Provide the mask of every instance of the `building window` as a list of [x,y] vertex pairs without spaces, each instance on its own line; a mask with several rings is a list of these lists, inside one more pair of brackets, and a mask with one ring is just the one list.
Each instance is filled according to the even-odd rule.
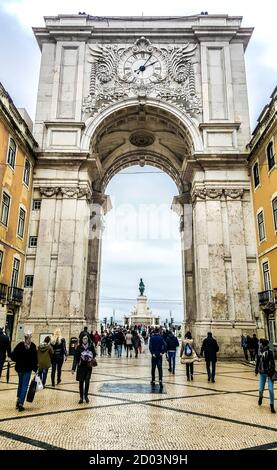
[[41,206],[41,200],[39,199],[34,199],[33,202],[32,206],[32,210],[40,210]]
[[8,164],[14,169],[15,167],[16,149],[16,145],[15,141],[11,138],[9,140],[8,156],[7,159]]
[[33,286],[33,280],[34,276],[32,275],[25,275],[24,286],[26,288],[34,287]]
[[12,276],[11,283],[11,287],[17,287],[18,283],[19,274],[20,264],[20,260],[19,260],[16,258],[14,258],[13,265]]
[[265,239],[265,232],[264,219],[264,215],[262,210],[261,212],[259,212],[257,216],[258,224],[259,240],[262,241]]
[[19,237],[23,238],[24,233],[25,219],[25,211],[24,209],[20,207],[19,212],[18,228],[17,233]]
[[4,254],[2,250],[0,250],[0,272],[1,274],[3,262],[3,258]]
[[270,290],[271,290],[271,282],[270,277],[269,264],[268,262],[264,262],[262,266],[263,266],[263,271],[264,289],[265,291]]
[[267,154],[268,167],[269,171],[275,166],[275,159],[274,152],[273,143],[272,141],[268,144],[266,152]]
[[36,236],[30,236],[29,239],[29,247],[37,247],[37,241],[38,237]]
[[276,232],[277,230],[277,197],[275,197],[272,202],[273,213],[274,225]]
[[10,204],[10,197],[7,193],[3,192],[2,206],[1,211],[1,223],[5,225],[6,226],[8,225],[8,221]]
[[29,186],[30,177],[31,167],[30,163],[28,159],[25,159],[24,171],[23,178],[24,183],[28,186]]
[[253,174],[254,182],[254,186],[256,189],[258,185],[259,187],[260,182],[259,171],[259,167],[257,162],[256,162],[253,167]]

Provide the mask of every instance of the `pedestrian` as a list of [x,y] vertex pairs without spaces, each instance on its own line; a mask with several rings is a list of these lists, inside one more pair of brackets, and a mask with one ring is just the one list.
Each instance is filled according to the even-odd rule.
[[248,360],[248,349],[247,336],[245,335],[241,335],[241,346],[243,349],[244,355],[247,362]]
[[167,350],[169,366],[168,371],[173,374],[175,374],[176,354],[176,350],[178,346],[179,348],[179,342],[178,340],[171,330],[170,330],[167,336],[166,341]]
[[250,355],[250,363],[255,363],[255,346],[256,346],[254,337],[247,336],[247,342],[248,348]]
[[111,357],[112,348],[113,340],[113,336],[111,332],[110,333],[110,330],[106,336],[106,347],[108,352],[108,356]]
[[4,363],[6,359],[6,356],[8,356],[8,360],[10,360],[11,354],[11,345],[9,337],[6,335],[3,328],[0,328],[0,379],[1,377]]
[[87,335],[89,339],[89,342],[91,342],[91,338],[88,332],[88,328],[86,325],[83,330],[80,332],[79,337],[79,343],[81,342],[82,336]]
[[38,353],[38,363],[39,375],[41,378],[41,380],[44,388],[46,383],[48,371],[51,365],[52,355],[53,357],[54,352],[52,347],[50,344],[51,339],[50,336],[46,336],[43,342],[39,345],[37,355]]
[[135,330],[134,332],[133,330],[132,341],[134,347],[135,353],[135,358],[139,357],[138,356],[138,352],[141,345],[141,340],[137,330]]
[[256,376],[259,372],[259,394],[258,405],[261,406],[262,404],[264,388],[265,388],[266,381],[268,378],[268,385],[270,400],[270,409],[272,413],[276,413],[274,406],[274,382],[272,378],[276,370],[273,352],[269,348],[269,341],[265,339],[260,339],[260,346],[259,353],[257,356],[255,371]]
[[106,341],[107,333],[105,332],[101,335],[100,346],[100,355],[103,356],[106,354]]
[[159,332],[159,328],[155,328],[154,333],[151,335],[149,343],[149,349],[152,356],[151,361],[151,366],[152,379],[151,384],[153,388],[155,385],[155,374],[156,366],[158,369],[159,376],[159,380],[160,392],[163,388],[162,380],[163,376],[162,365],[162,357],[166,350],[166,344],[163,339]]
[[130,358],[132,357],[133,341],[133,337],[130,331],[131,330],[127,330],[127,332],[125,336],[126,352],[126,357],[128,358],[130,351]]
[[25,409],[23,406],[27,392],[30,379],[32,371],[36,372],[38,367],[37,354],[37,350],[36,346],[32,341],[32,334],[29,330],[24,333],[24,340],[17,344],[11,355],[12,360],[15,362],[15,369],[18,374],[18,381],[17,398],[16,407],[18,411],[22,411]]
[[79,381],[79,389],[80,397],[79,404],[82,404],[85,398],[86,403],[89,403],[88,393],[89,391],[89,385],[92,372],[92,359],[96,357],[96,353],[95,348],[92,342],[89,342],[89,335],[82,335],[81,341],[77,347],[75,351],[74,359],[72,367],[72,374],[74,374],[77,366],[77,371],[76,380]]
[[[200,355],[202,356],[204,351],[204,353],[208,378],[208,382],[210,382],[210,379],[214,384],[215,380],[216,365],[217,359],[217,352],[219,351],[219,347],[216,340],[212,337],[212,333],[208,331],[207,336],[208,337],[204,339],[201,349]],[[212,365],[212,373],[210,370],[210,365]]]
[[256,360],[258,352],[259,346],[259,341],[256,335],[257,334],[253,334],[252,339],[252,341],[254,349],[254,356],[255,360]]
[[118,357],[122,357],[122,348],[125,340],[123,332],[120,328],[116,333],[115,335],[115,339],[116,349]]
[[61,331],[59,328],[55,330],[54,334],[51,339],[51,345],[53,349],[52,364],[51,378],[52,386],[55,387],[55,381],[56,369],[57,371],[57,386],[61,381],[61,372],[63,363],[67,358],[68,353],[67,353],[65,340],[62,336]]
[[194,341],[192,337],[191,332],[188,331],[185,335],[184,339],[182,342],[181,350],[180,351],[181,363],[186,365],[186,372],[187,380],[189,381],[193,381],[194,367],[194,362],[198,360],[199,359],[196,352],[194,348]]

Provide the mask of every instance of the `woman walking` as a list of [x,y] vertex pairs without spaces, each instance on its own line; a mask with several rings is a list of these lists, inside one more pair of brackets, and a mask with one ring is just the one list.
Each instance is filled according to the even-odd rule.
[[51,379],[53,388],[55,385],[55,379],[56,369],[57,371],[57,386],[61,381],[61,371],[63,363],[67,358],[67,354],[66,345],[65,339],[62,337],[60,329],[56,329],[53,336],[52,335],[51,343],[52,349],[53,347],[52,366]]
[[43,386],[45,387],[48,371],[51,365],[51,361],[53,354],[53,349],[51,345],[50,344],[51,339],[50,336],[46,336],[43,342],[39,345],[38,350],[38,363],[39,375],[41,378]]
[[188,381],[193,380],[194,366],[194,362],[198,360],[198,357],[193,347],[194,340],[193,342],[192,336],[190,332],[187,332],[183,341],[182,342],[181,350],[180,351],[181,363],[186,365],[186,371],[187,379]]
[[82,404],[85,397],[86,403],[89,403],[88,393],[89,391],[89,385],[92,372],[92,359],[96,357],[96,352],[93,343],[89,343],[88,335],[84,335],[81,340],[81,342],[76,349],[73,363],[72,368],[72,374],[74,374],[77,366],[77,371],[76,380],[79,381],[79,387],[80,397],[79,404]]
[[15,369],[18,374],[19,381],[18,383],[17,398],[16,407],[19,411],[23,411],[25,409],[23,406],[25,399],[32,371],[37,372],[37,350],[36,346],[32,341],[32,333],[28,331],[24,335],[24,341],[19,342],[10,356],[15,363]]
[[270,409],[272,413],[276,413],[274,406],[274,383],[272,378],[276,371],[274,357],[273,352],[269,348],[269,341],[265,339],[260,339],[260,349],[257,358],[255,372],[256,376],[259,372],[259,394],[258,405],[261,406],[262,404],[264,388],[265,388],[266,381],[268,378],[268,386],[270,398]]

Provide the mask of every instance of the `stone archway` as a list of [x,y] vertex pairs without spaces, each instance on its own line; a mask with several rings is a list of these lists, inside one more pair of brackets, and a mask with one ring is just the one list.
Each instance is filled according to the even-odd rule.
[[[83,144],[88,145],[87,138],[90,134],[90,149],[91,155],[95,162],[92,184],[94,195],[93,213],[95,235],[97,221],[100,226],[97,231],[97,235],[101,236],[101,216],[107,211],[107,197],[105,191],[107,185],[113,176],[124,168],[135,165],[149,165],[159,168],[169,175],[175,183],[178,189],[178,195],[174,198],[172,207],[180,217],[180,228],[182,240],[186,239],[182,246],[182,261],[184,304],[184,323],[195,320],[195,288],[193,262],[192,222],[191,202],[190,189],[190,183],[184,180],[183,173],[187,160],[191,160],[195,152],[195,146],[199,145],[199,141],[194,142],[190,133],[181,121],[178,111],[173,115],[174,108],[170,107],[170,112],[161,107],[147,101],[143,104],[133,100],[126,105],[118,104],[116,110],[106,110],[97,127],[91,123],[87,123],[89,129],[84,133]],[[101,241],[98,236],[94,236],[89,242],[86,295],[85,316],[88,323],[96,326],[98,321],[98,313],[101,255]],[[198,132],[192,120],[184,117],[183,121],[189,122],[194,131],[194,135],[199,137]],[[184,227],[184,217],[187,222]]]
[[[249,123],[246,81],[244,63],[244,52],[252,31],[241,26],[241,17],[203,15],[175,18],[103,18],[64,15],[46,18],[45,28],[36,28],[35,32],[42,54],[35,135],[39,148],[34,180],[34,198],[41,200],[41,210],[31,213],[30,232],[38,237],[37,249],[27,249],[26,274],[35,276],[33,288],[25,293],[21,319],[33,329],[35,339],[40,333],[51,332],[57,326],[62,327],[65,337],[76,336],[85,323],[93,326],[97,320],[97,306],[99,279],[100,243],[90,246],[92,207],[93,203],[100,214],[109,208],[105,187],[114,174],[127,165],[150,163],[161,168],[172,177],[178,188],[174,206],[180,216],[184,242],[189,241],[183,253],[184,289],[186,293],[186,327],[190,328],[197,341],[201,341],[209,329],[216,335],[224,354],[240,354],[240,336],[242,332],[252,334],[256,329],[256,320],[259,316],[257,299],[258,283],[255,237],[247,161],[246,145],[249,139]],[[93,297],[88,301],[87,285],[92,286]]]

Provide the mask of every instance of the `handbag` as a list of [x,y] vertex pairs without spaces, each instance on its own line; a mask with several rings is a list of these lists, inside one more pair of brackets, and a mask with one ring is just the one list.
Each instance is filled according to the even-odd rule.
[[37,373],[34,379],[36,382],[36,392],[43,390],[43,388],[44,388],[40,377]]
[[92,358],[90,362],[90,366],[92,367],[96,367],[98,364],[95,358]]
[[277,372],[276,370],[271,378],[272,381],[277,381]]
[[26,401],[32,403],[34,399],[36,391],[37,385],[37,381],[36,383],[35,376],[34,378],[30,383],[27,395]]

